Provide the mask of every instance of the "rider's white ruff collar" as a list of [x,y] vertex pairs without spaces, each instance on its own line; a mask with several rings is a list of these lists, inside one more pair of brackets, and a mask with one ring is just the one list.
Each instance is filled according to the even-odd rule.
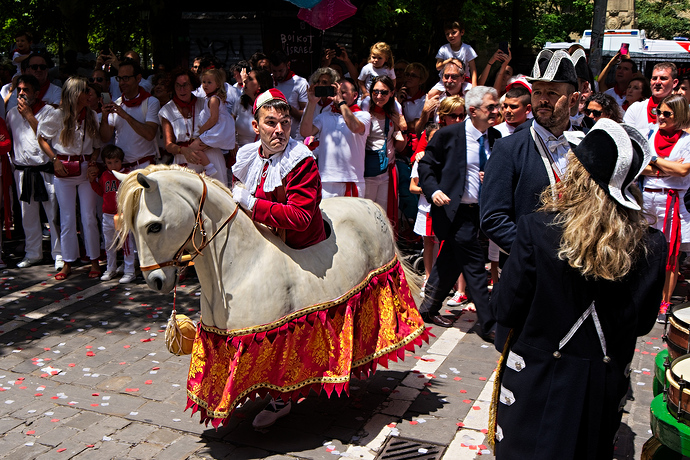
[[293,168],[307,157],[314,157],[313,153],[303,144],[290,138],[286,149],[280,154],[276,154],[267,159],[260,156],[258,152],[261,141],[245,145],[238,150],[235,164],[232,168],[233,175],[242,182],[249,191],[254,195],[260,182],[262,172],[265,164],[268,163],[263,191],[267,193],[282,185],[282,181]]

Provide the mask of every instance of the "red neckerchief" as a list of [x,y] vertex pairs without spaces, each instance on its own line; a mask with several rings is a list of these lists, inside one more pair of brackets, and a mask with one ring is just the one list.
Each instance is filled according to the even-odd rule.
[[630,106],[630,102],[626,99],[623,103],[622,105],[622,109],[626,111],[629,107]]
[[50,86],[50,82],[46,81],[41,87],[36,97],[37,100],[42,100],[46,94]]
[[138,87],[139,91],[137,96],[129,100],[125,100],[125,95],[122,96],[122,103],[127,107],[134,107],[138,106],[146,99],[152,95],[146,91],[142,87]]
[[40,99],[38,99],[30,106],[32,111],[33,115],[36,115],[46,104],[46,102]]
[[616,86],[615,84],[613,88],[616,95],[621,98],[625,96],[627,92],[627,88],[619,92],[617,84]]
[[[353,113],[361,111],[360,107],[355,103],[351,104],[353,105],[348,106],[349,108]],[[337,106],[335,102],[334,102],[331,107],[333,113],[336,113],[341,114],[341,111],[339,106]]]
[[385,115],[386,113],[384,109],[373,103],[371,111],[374,113],[383,114]]
[[83,107],[79,114],[77,121],[80,123],[84,121],[86,117],[87,111],[88,110],[87,107]]
[[655,136],[654,143],[655,150],[658,156],[665,158],[669,156],[673,148],[679,139],[682,134],[683,130],[677,130],[671,135],[666,134],[662,130],[658,130]]
[[196,101],[197,97],[193,94],[191,95],[191,99],[189,102],[185,102],[180,99],[177,95],[173,95],[173,100],[178,107],[178,108],[182,114],[182,108],[186,108],[192,113],[194,112],[194,108]]
[[651,123],[655,123],[657,122],[657,118],[655,109],[657,108],[658,104],[659,103],[654,103],[653,99],[651,96],[648,101],[647,108],[647,114],[648,122]]
[[274,78],[274,80],[276,84],[284,82],[290,79],[296,75],[292,70],[288,71],[286,75],[282,80],[278,80]]

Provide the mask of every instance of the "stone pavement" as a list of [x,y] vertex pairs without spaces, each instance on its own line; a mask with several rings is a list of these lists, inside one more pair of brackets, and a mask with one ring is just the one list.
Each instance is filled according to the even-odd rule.
[[[292,459],[375,458],[390,438],[406,438],[426,442],[419,452],[439,450],[443,459],[493,458],[485,440],[493,371],[499,354],[470,331],[476,316],[472,313],[461,314],[452,329],[432,328],[436,337],[426,346],[406,354],[406,360],[381,368],[369,379],[351,381],[350,396],[334,397],[313,394],[294,405],[292,413],[264,432],[254,431],[250,422],[266,402],[250,402],[241,407],[226,425],[217,430],[200,425],[197,416],[183,411],[186,403],[185,387],[189,358],[171,355],[165,348],[163,333],[171,308],[172,294],[163,296],[150,291],[140,277],[131,285],[87,279],[88,266],[78,269],[67,281],[55,282],[52,266],[44,265],[21,270],[2,270],[0,278],[0,455],[14,460],[46,458],[229,459]],[[648,337],[639,339],[632,384],[635,399],[629,401],[615,458],[637,459],[648,436],[654,354],[663,348],[660,325]],[[192,276],[178,288],[178,310],[197,320],[199,282]],[[460,315],[458,308],[445,312]]]

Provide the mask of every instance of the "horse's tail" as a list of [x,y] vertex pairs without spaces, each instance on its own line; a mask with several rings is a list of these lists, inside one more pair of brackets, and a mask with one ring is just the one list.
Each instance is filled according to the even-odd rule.
[[422,277],[418,274],[402,255],[396,243],[395,248],[397,257],[400,262],[404,272],[407,283],[410,289],[411,294],[415,297],[419,297],[421,292],[421,287],[423,283]]

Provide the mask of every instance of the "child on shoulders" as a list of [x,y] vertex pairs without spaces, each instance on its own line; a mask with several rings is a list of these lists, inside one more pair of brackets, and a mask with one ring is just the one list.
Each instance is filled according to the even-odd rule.
[[393,69],[394,65],[394,59],[390,46],[384,42],[378,42],[371,47],[369,63],[363,67],[358,78],[361,101],[369,95],[368,89],[372,80],[377,76],[388,75],[393,81],[394,88],[396,81],[396,76]]
[[475,61],[477,54],[471,46],[462,42],[462,38],[465,32],[464,24],[460,21],[449,21],[444,24],[444,33],[448,43],[442,46],[439,50],[436,56],[436,67],[439,71],[442,69],[444,61],[451,58],[457,58],[463,62],[466,75],[471,83],[472,87],[477,86],[477,74]]

